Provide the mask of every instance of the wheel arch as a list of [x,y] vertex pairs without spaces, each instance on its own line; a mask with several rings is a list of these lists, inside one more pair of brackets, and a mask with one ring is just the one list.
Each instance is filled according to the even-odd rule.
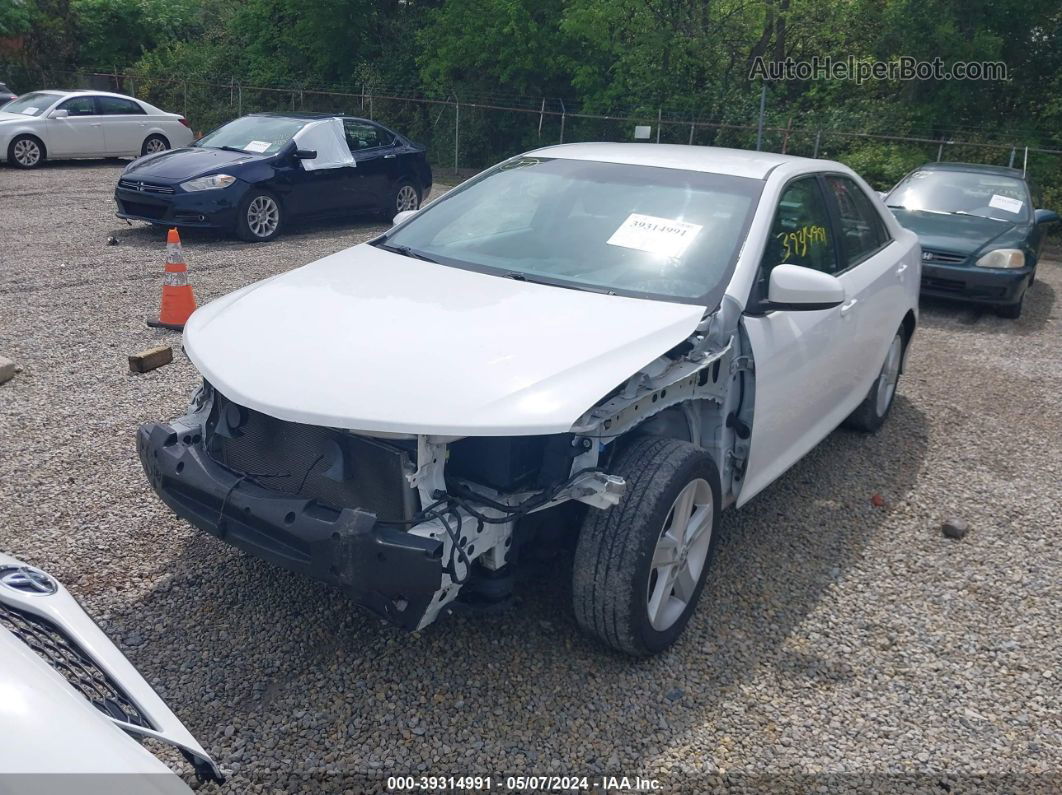
[[8,143],[4,150],[4,157],[8,158],[10,151],[16,140],[20,138],[27,137],[34,139],[42,149],[42,160],[47,158],[48,154],[48,147],[42,136],[32,129],[23,128],[18,130],[9,138]]

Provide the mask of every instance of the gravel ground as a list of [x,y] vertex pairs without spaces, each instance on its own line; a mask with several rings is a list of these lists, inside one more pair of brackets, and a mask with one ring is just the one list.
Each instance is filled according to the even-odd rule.
[[[722,543],[699,609],[681,643],[659,658],[633,663],[578,635],[555,565],[529,571],[520,584],[518,606],[498,614],[453,617],[411,636],[381,625],[330,590],[244,556],[177,520],[150,491],[135,455],[134,431],[140,422],[179,415],[199,378],[178,347],[174,364],[141,377],[127,375],[126,355],[178,337],[143,324],[158,307],[165,233],[116,220],[110,195],[120,166],[88,163],[49,166],[35,174],[0,169],[0,225],[6,239],[0,269],[0,351],[24,368],[0,393],[0,548],[56,573],[95,616],[231,776],[226,792],[382,791],[386,774],[616,774],[657,776],[667,791],[800,789],[1061,791],[1062,787],[1062,545],[1062,335],[1059,321],[1062,266],[1045,262],[1017,323],[972,308],[927,305],[889,423],[872,438],[839,430],[748,507],[725,515]],[[186,258],[200,303],[368,238],[380,226],[358,221],[295,228],[276,243],[254,247],[204,233],[184,235]],[[939,523],[951,515],[970,522],[968,537],[944,538]]]

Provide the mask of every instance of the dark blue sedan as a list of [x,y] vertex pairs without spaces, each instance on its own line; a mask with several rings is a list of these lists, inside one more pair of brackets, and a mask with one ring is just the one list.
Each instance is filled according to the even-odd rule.
[[381,125],[361,118],[328,115],[263,113],[241,117],[209,133],[192,146],[142,157],[132,162],[121,174],[115,193],[118,217],[169,226],[215,228],[234,231],[240,238],[254,243],[274,239],[287,222],[297,218],[375,214],[389,220],[398,212],[417,209],[431,188],[432,175],[424,147]]

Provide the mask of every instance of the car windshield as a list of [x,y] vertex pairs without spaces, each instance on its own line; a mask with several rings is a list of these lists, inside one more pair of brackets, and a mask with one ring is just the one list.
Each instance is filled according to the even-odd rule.
[[454,190],[378,242],[381,247],[444,264],[480,270],[512,278],[608,292],[714,305],[721,298],[743,241],[763,183],[753,179],[673,169],[568,159],[522,156],[505,162]]
[[886,199],[887,205],[896,209],[976,216],[1011,222],[1029,220],[1029,195],[1025,183],[1020,179],[999,174],[929,169],[916,171],[909,175],[894,188]]
[[302,127],[307,124],[308,120],[282,117],[264,116],[247,116],[235,120],[213,131],[198,141],[196,145],[200,147],[237,149],[251,153],[266,154],[274,154],[282,149]]
[[3,106],[3,111],[10,113],[19,113],[30,116],[36,116],[42,113],[56,101],[62,95],[48,92],[34,92],[25,95]]

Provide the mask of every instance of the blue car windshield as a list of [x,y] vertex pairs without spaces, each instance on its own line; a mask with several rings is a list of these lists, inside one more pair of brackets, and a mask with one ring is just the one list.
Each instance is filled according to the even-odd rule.
[[940,169],[926,169],[912,172],[892,190],[885,201],[890,208],[945,214],[971,215],[1014,223],[1030,220],[1029,194],[1025,182],[1018,178],[1000,174]]
[[274,154],[280,151],[310,120],[268,116],[246,116],[235,120],[213,131],[198,141],[196,145],[200,147],[235,149],[258,154]]
[[449,265],[524,280],[605,292],[709,305],[719,300],[731,274],[763,185],[762,181],[734,176],[647,166],[570,159],[523,156],[508,161],[446,194],[376,244],[383,248]]

